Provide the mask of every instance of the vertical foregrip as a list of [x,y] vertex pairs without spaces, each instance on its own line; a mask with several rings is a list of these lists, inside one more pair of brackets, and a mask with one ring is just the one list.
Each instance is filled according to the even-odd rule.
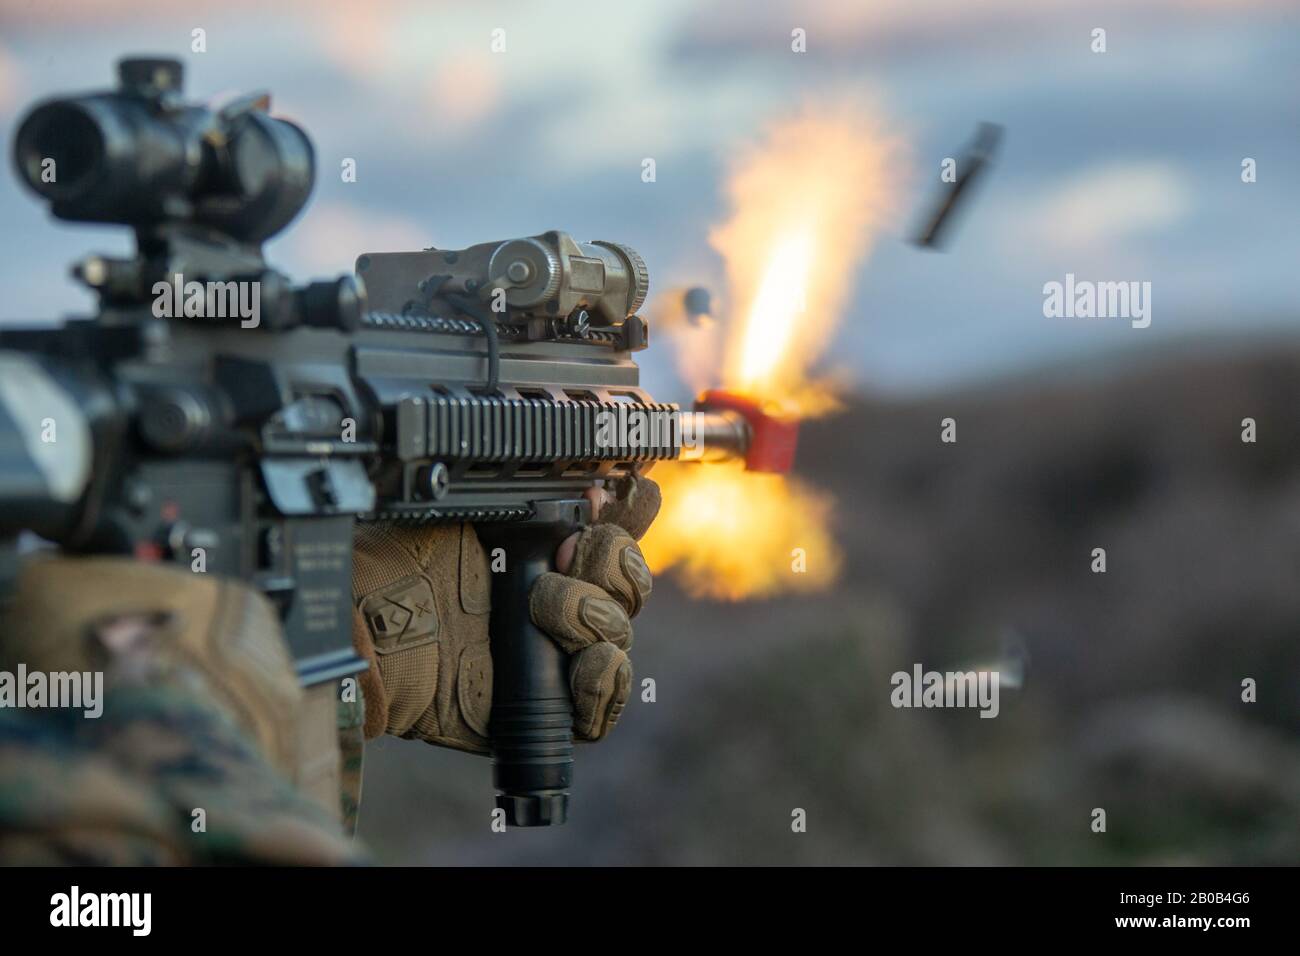
[[513,527],[506,543],[507,570],[493,575],[491,622],[490,627],[494,677],[491,734],[497,806],[505,811],[507,826],[555,826],[565,822],[573,767],[572,701],[568,677],[568,658],[558,646],[531,622],[528,594],[536,578],[553,569],[555,548],[573,526],[530,523]]

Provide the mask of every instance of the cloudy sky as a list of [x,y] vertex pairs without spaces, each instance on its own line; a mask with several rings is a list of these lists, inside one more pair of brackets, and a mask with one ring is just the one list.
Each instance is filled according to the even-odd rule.
[[[649,261],[654,286],[719,282],[723,267],[707,241],[709,227],[725,216],[723,182],[729,158],[768,123],[807,105],[849,98],[871,103],[909,147],[896,172],[900,211],[859,271],[832,360],[865,386],[891,390],[933,387],[1061,361],[1096,362],[1118,350],[1158,350],[1203,334],[1223,341],[1300,330],[1296,275],[1300,245],[1300,4],[1259,0],[1034,0],[827,2],[627,0],[617,3],[511,2],[76,2],[0,0],[0,146],[5,152],[26,103],[48,94],[108,86],[115,58],[126,53],[167,53],[185,60],[194,97],[267,87],[277,111],[304,124],[316,141],[320,171],[312,205],[268,251],[278,264],[300,280],[348,269],[358,252],[461,245],[553,228],[633,244]],[[8,173],[1,180],[0,319],[38,318],[87,307],[89,299],[66,280],[67,262],[84,251],[123,251],[127,241],[112,229],[56,225]],[[1000,158],[944,253],[922,252],[905,241],[937,183],[942,158],[957,154],[981,119],[1006,127]],[[1042,286],[1069,272],[1082,279],[1151,281],[1152,327],[1134,330],[1125,320],[1045,319]],[[646,380],[672,389],[668,358],[651,356]],[[341,182],[342,159],[357,160],[358,182]],[[1242,184],[1241,162],[1255,159],[1259,181]],[[793,28],[806,30],[807,53],[791,52]],[[1106,29],[1107,52],[1091,52],[1093,28]],[[656,159],[656,182],[641,182],[645,157]],[[206,31],[207,52],[190,51],[195,28]],[[496,29],[505,30],[505,53],[491,52]]]

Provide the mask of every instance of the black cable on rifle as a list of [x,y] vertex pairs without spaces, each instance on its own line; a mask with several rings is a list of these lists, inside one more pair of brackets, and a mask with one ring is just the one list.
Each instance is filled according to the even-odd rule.
[[490,391],[498,388],[500,359],[499,352],[499,342],[494,315],[480,302],[462,294],[441,291],[442,286],[450,279],[451,275],[433,275],[419,284],[428,304],[437,298],[445,302],[457,311],[476,321],[482,329],[487,343],[488,372],[486,386]]

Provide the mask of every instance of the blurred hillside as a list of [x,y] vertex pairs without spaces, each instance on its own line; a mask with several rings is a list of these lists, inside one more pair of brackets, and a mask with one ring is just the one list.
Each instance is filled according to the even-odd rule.
[[[1087,374],[1061,373],[907,402],[864,401],[805,430],[799,470],[837,497],[846,571],[836,591],[822,596],[731,605],[689,600],[664,577],[637,628],[636,675],[657,681],[657,703],[632,701],[613,742],[580,750],[571,824],[556,831],[490,833],[490,763],[393,738],[370,744],[360,830],[382,861],[395,863],[964,864],[1035,863],[1294,863],[1300,851],[1300,348],[1269,348],[1233,356],[1196,354]],[[1024,689],[1003,691],[999,718],[985,721],[971,711],[893,710],[888,676],[917,662],[938,671],[988,664],[1009,653],[1027,660]],[[1108,810],[1108,833],[1088,829],[1094,806]],[[944,417],[957,419],[957,444],[938,441]],[[808,833],[790,832],[791,810],[808,811]],[[1258,443],[1241,443],[1241,420],[1258,422]],[[1095,547],[1107,549],[1107,574],[1089,570]],[[1258,681],[1258,703],[1241,702],[1240,682]]]

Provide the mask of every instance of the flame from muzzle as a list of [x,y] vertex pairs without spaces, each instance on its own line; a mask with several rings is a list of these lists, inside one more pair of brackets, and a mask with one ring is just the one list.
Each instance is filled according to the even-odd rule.
[[[735,306],[719,330],[683,329],[678,339],[682,372],[698,389],[711,385],[700,370],[722,368],[722,386],[728,394],[744,397],[777,418],[802,418],[825,414],[839,406],[831,376],[812,373],[848,308],[853,279],[880,224],[890,213],[899,142],[884,134],[874,112],[859,105],[807,111],[770,127],[761,141],[739,155],[726,185],[732,215],[710,233],[710,241],[726,262],[727,302]],[[686,589],[696,595],[735,600],[784,592],[821,590],[834,582],[842,561],[829,528],[833,506],[830,496],[784,475],[749,472],[739,466],[662,463],[652,473],[665,492],[663,511],[641,546],[655,569],[678,566]]]

